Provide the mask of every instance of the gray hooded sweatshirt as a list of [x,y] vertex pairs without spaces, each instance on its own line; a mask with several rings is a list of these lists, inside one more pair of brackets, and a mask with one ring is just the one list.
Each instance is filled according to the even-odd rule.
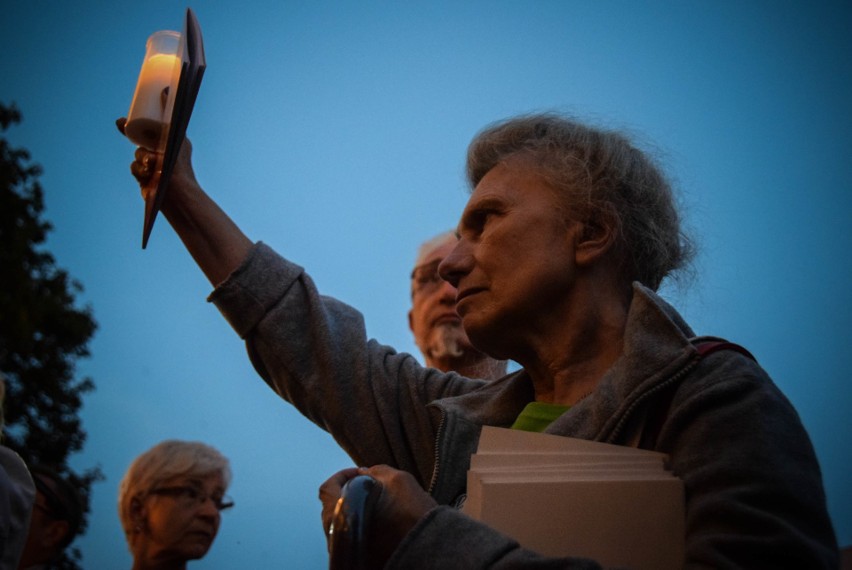
[[[514,540],[468,517],[452,506],[464,495],[467,468],[483,425],[509,427],[535,395],[529,376],[522,370],[490,383],[420,366],[416,358],[367,338],[361,313],[330,297],[321,296],[305,271],[259,242],[244,263],[209,296],[246,344],[254,367],[271,388],[313,422],[330,433],[358,465],[386,464],[412,473],[439,504],[416,525],[395,551],[386,567],[403,569],[490,568],[599,568],[596,562],[579,558],[548,558],[520,547]],[[672,471],[684,480],[686,507],[686,568],[838,568],[837,545],[827,509],[820,471],[810,440],[791,404],[756,362],[735,351],[720,351],[700,359],[692,339],[694,333],[671,306],[645,287],[635,283],[621,356],[601,380],[596,390],[549,425],[547,433],[626,445],[639,439],[651,416],[665,419],[640,445],[669,455]]]

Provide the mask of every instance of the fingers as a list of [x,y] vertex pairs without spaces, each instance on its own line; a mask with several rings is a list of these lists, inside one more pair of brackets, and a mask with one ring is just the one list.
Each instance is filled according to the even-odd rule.
[[141,147],[137,147],[134,156],[135,160],[139,162],[147,165],[150,160],[156,160],[156,153],[153,152]]
[[[412,474],[386,465],[377,465],[370,467],[350,468],[337,472],[320,486],[319,495],[323,505],[322,514],[323,527],[330,540],[329,532],[335,532],[331,527],[340,504],[343,485],[358,475],[370,476],[380,484],[378,497],[372,507],[369,525],[371,535],[382,539],[368,541],[367,551],[368,567],[383,567],[394,551],[407,534],[425,514],[437,505],[433,498],[424,490]],[[331,539],[329,545],[330,549],[332,545]]]
[[336,500],[340,495],[340,491],[342,487],[346,482],[359,474],[359,468],[347,468],[337,472],[328,479],[320,486],[319,491],[320,500],[325,502],[326,498]]
[[411,473],[395,469],[386,465],[378,465],[359,471],[363,474],[369,475],[375,479],[381,484],[382,492],[379,499],[379,510],[391,523],[396,530],[407,532],[420,518],[437,505],[434,499],[424,490]]
[[393,468],[387,465],[380,464],[369,467],[359,467],[357,470],[358,474],[371,476],[383,485],[382,486],[396,492],[406,494],[412,493],[421,494],[425,494],[425,492],[411,473]]
[[[136,150],[134,162],[130,166],[131,173],[143,189],[150,186],[156,172],[157,160],[160,156],[155,152],[140,147]],[[180,183],[197,185],[192,167],[192,145],[189,139],[185,138],[179,150],[172,174],[171,180]],[[127,117],[121,117],[115,120],[116,129],[122,134],[126,136]]]
[[331,523],[333,519],[341,494],[341,489],[346,482],[359,474],[358,468],[348,468],[338,472],[333,475],[320,486],[319,491],[319,497],[322,504],[322,511],[321,515],[324,533],[328,536]]
[[411,476],[407,472],[396,469],[384,464],[379,464],[369,467],[357,467],[358,474],[371,476],[379,480],[390,479],[403,474]]
[[[153,186],[157,162],[157,155],[142,148],[137,148],[134,156],[134,160],[130,166],[130,171],[141,187],[143,198],[149,192],[149,188]],[[126,136],[126,127],[127,119],[124,117],[119,117],[115,122],[116,127],[121,134]]]
[[158,159],[158,155],[140,147],[136,149],[134,162],[130,166],[131,173],[143,188],[148,185],[156,171]]
[[372,535],[382,538],[370,542],[368,556],[371,562],[369,566],[379,568],[383,566],[407,534],[423,516],[437,505],[433,498],[426,492],[411,473],[393,468],[387,465],[377,465],[370,467],[356,469],[357,474],[370,476],[380,484],[380,493],[373,508],[370,526]]

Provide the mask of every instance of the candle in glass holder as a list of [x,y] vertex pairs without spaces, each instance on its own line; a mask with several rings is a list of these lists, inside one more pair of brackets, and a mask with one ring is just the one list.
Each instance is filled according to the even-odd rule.
[[158,31],[150,36],[146,45],[146,52],[125,126],[125,134],[134,143],[149,150],[162,152],[165,142],[165,137],[170,121],[170,113],[167,113],[168,89],[175,89],[180,72],[181,64],[178,52],[181,34],[173,31]]

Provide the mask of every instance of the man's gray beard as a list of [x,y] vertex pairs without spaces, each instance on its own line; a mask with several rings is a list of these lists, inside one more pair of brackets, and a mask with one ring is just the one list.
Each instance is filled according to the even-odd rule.
[[469,342],[461,326],[456,324],[444,323],[434,329],[430,337],[426,352],[432,360],[438,361],[445,359],[452,359],[461,357],[469,347]]

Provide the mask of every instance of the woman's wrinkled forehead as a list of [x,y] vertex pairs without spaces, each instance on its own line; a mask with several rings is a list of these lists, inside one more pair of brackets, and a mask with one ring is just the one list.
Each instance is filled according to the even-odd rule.
[[529,198],[523,189],[530,180],[537,180],[536,185],[548,190],[553,200],[553,206],[564,218],[579,221],[585,218],[585,208],[583,204],[588,193],[584,179],[584,174],[580,173],[575,176],[559,176],[565,172],[558,172],[558,165],[554,166],[546,160],[540,161],[536,154],[529,152],[517,152],[506,157],[485,173],[471,193],[462,215],[478,208],[489,208],[492,195],[500,195],[501,201],[511,194],[511,201],[522,202]]

